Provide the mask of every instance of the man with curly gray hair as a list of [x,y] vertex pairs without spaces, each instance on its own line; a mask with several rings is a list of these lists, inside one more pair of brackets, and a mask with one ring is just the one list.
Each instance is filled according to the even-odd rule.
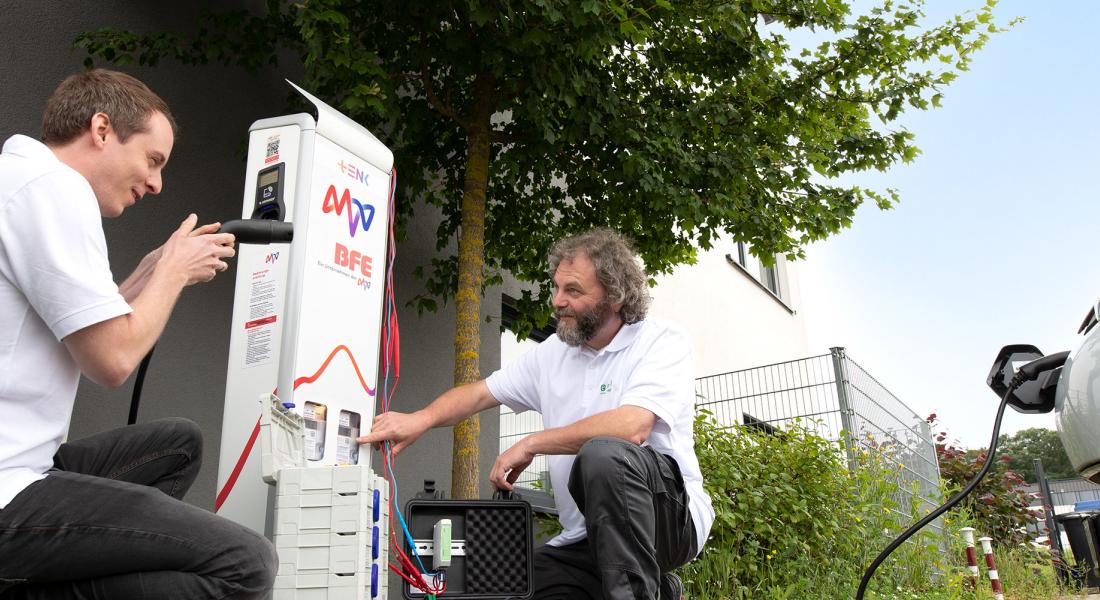
[[577,346],[588,341],[595,333],[595,327],[612,313],[612,303],[622,304],[618,314],[624,324],[634,324],[645,318],[651,300],[648,288],[648,282],[639,260],[628,242],[617,233],[609,229],[595,229],[586,233],[562,239],[550,251],[548,275],[553,278],[563,260],[573,262],[579,254],[586,256],[593,266],[598,281],[607,296],[594,309],[575,324],[561,317],[575,317],[568,308],[557,309],[554,315],[558,318],[557,335],[568,345]]
[[395,453],[408,446],[429,428],[452,425],[477,412],[504,404],[518,413],[533,409],[542,414],[545,429],[524,438],[498,456],[488,479],[499,489],[508,490],[538,454],[548,455],[551,482],[563,532],[535,552],[533,568],[535,599],[681,600],[683,585],[672,571],[699,555],[715,516],[694,451],[694,374],[690,341],[679,327],[645,317],[651,299],[641,262],[629,243],[613,230],[598,229],[559,240],[549,255],[549,272],[555,288],[553,303],[558,332],[518,360],[481,381],[451,389],[422,410],[412,414],[384,413],[376,417],[371,433],[358,439],[360,443],[392,442]]

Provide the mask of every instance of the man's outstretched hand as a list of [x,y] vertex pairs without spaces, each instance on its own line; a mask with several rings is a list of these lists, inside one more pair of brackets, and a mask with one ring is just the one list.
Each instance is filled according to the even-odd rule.
[[421,412],[408,414],[390,411],[380,414],[374,418],[371,432],[357,438],[359,444],[373,444],[377,449],[384,441],[389,441],[392,445],[391,449],[395,456],[402,450],[416,441],[431,425],[427,416]]

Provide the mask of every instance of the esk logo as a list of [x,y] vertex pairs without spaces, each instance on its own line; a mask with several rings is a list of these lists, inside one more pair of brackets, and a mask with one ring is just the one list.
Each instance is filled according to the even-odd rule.
[[361,169],[355,164],[349,162],[345,163],[342,159],[337,164],[337,165],[341,172],[353,180],[363,183],[367,183],[368,177],[368,173]]
[[346,213],[347,217],[350,237],[354,237],[360,230],[364,232],[369,231],[375,212],[374,205],[363,203],[352,197],[349,190],[345,188],[342,194],[337,194],[335,185],[330,185],[323,200],[322,209],[324,213],[333,213],[340,215]]

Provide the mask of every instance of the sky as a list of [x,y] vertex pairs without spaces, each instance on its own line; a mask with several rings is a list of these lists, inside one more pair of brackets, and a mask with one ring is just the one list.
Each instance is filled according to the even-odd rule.
[[[809,247],[806,260],[798,265],[802,309],[811,353],[838,346],[920,415],[935,412],[950,438],[969,448],[988,446],[999,400],[984,382],[1001,346],[1028,342],[1048,354],[1076,347],[1078,326],[1100,294],[1100,202],[1097,178],[1100,174],[1100,47],[1094,32],[1100,20],[1100,1],[1003,0],[994,11],[1002,24],[1017,16],[1026,19],[1008,31],[994,36],[973,61],[970,69],[944,90],[943,108],[909,113],[901,121],[915,136],[922,153],[914,162],[883,173],[863,173],[845,180],[876,189],[897,188],[902,200],[893,210],[881,211],[872,205],[861,207],[850,229]],[[1001,434],[1032,427],[1056,428],[1054,415],[1023,415],[1007,409]],[[931,0],[925,10],[937,22],[978,2]]]

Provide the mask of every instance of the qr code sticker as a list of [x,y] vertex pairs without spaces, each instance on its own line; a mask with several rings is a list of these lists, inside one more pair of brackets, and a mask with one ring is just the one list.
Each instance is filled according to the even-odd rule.
[[268,158],[279,155],[279,151],[280,139],[276,136],[277,137],[268,138],[267,143],[266,157]]

